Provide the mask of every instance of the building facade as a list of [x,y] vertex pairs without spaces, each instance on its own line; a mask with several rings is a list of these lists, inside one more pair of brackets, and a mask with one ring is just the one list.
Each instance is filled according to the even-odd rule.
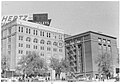
[[64,31],[59,29],[44,25],[31,22],[29,22],[17,19],[18,20],[10,21],[12,22],[5,24],[7,25],[2,26],[1,36],[2,38],[1,37],[2,56],[6,56],[9,60],[10,70],[14,70],[16,67],[18,62],[21,58],[21,57],[29,54],[33,52],[33,51],[37,53],[42,57],[44,57],[46,61],[49,65],[50,61],[50,59],[48,58],[54,57],[58,59],[61,59],[65,57],[64,40]]
[[112,58],[113,59],[112,62],[113,69],[112,67],[113,73],[111,74],[115,75],[116,73],[115,69],[119,67],[118,63],[117,62],[118,55],[117,48],[116,38],[114,37],[99,33],[90,31],[76,35],[66,38],[65,39],[65,44],[66,60],[70,61],[69,62],[71,74],[68,75],[70,75],[77,78],[78,76],[78,78],[82,76],[96,77],[97,74],[98,76],[98,66],[95,62],[98,56],[101,54],[101,55],[105,53],[109,54]]

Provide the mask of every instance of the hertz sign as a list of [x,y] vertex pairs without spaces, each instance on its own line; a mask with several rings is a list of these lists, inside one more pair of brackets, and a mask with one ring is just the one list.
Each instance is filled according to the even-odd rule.
[[28,21],[36,23],[41,24],[48,26],[50,25],[51,19],[48,19],[48,14],[32,14],[32,16],[30,15],[14,15],[2,16],[1,23],[1,25],[3,25],[12,21],[16,19],[25,20],[23,21]]
[[12,15],[8,16],[3,16],[1,22],[2,26],[3,25],[12,21],[16,19],[20,19],[26,21],[28,21],[29,17],[28,15],[17,15],[13,16]]

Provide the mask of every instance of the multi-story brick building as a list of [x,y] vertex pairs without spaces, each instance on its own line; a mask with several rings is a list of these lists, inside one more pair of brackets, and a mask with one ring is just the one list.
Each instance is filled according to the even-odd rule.
[[2,26],[2,30],[1,32],[2,36],[1,41],[2,52],[2,56],[7,56],[8,59],[9,57],[10,70],[12,70],[16,68],[18,62],[21,58],[23,55],[27,55],[28,54],[33,52],[31,51],[33,51],[37,52],[40,56],[45,58],[48,63],[50,62],[49,58],[54,57],[60,59],[61,59],[65,57],[64,40],[64,34],[63,30],[55,28],[48,26],[43,25],[31,22],[24,21],[22,20],[17,20],[19,19],[12,21],[11,22],[6,24],[7,25]]
[[97,58],[100,54],[107,53],[111,56],[112,56],[113,61],[112,59],[113,73],[111,74],[115,75],[115,69],[119,67],[118,66],[117,60],[118,56],[117,47],[116,38],[114,37],[99,33],[90,31],[76,35],[66,38],[65,39],[65,44],[66,58],[69,62],[71,72],[74,74],[72,75],[77,77],[84,76],[88,76],[95,77],[95,75],[98,75],[98,67],[96,63],[95,62]]

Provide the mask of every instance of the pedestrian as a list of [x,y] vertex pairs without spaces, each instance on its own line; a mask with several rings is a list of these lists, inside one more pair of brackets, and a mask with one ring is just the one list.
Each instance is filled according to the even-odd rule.
[[101,81],[103,81],[103,75],[102,73],[100,77]]

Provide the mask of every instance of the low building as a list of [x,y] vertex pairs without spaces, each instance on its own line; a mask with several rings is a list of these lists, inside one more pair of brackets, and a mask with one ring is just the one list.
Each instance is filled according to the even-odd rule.
[[65,44],[66,60],[70,61],[69,62],[70,68],[70,70],[72,74],[69,75],[72,75],[77,78],[78,76],[78,78],[82,76],[87,76],[91,77],[91,78],[96,76],[97,74],[98,76],[98,66],[95,62],[98,56],[101,54],[107,53],[108,54],[112,57],[112,63],[113,69],[112,67],[113,73],[111,74],[115,75],[116,73],[115,69],[119,66],[117,62],[118,55],[117,48],[116,38],[111,36],[95,32],[91,31],[89,31],[87,32],[65,38]]

